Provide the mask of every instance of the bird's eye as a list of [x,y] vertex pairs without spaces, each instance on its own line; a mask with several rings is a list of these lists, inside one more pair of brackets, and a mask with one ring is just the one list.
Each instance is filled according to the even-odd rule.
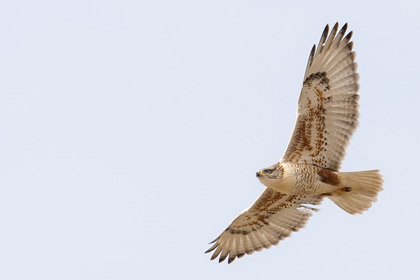
[[273,172],[273,170],[271,169],[265,169],[264,168],[263,173],[268,174]]

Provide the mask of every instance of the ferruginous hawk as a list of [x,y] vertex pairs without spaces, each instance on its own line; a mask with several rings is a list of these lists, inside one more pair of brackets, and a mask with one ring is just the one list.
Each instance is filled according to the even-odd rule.
[[297,121],[288,147],[280,162],[258,171],[256,176],[267,188],[249,209],[240,214],[213,242],[213,246],[205,253],[213,251],[212,260],[220,255],[219,263],[228,258],[229,263],[238,258],[277,244],[281,240],[303,227],[308,219],[316,209],[308,205],[319,205],[325,196],[330,199],[343,210],[351,214],[359,214],[371,207],[372,202],[376,201],[378,192],[382,190],[383,180],[378,170],[355,172],[338,172],[345,153],[345,149],[358,123],[358,75],[356,71],[355,54],[352,50],[351,31],[346,36],[347,24],[339,31],[337,22],[328,37],[328,24],[324,30],[317,48],[314,44],[310,54],[299,99]]

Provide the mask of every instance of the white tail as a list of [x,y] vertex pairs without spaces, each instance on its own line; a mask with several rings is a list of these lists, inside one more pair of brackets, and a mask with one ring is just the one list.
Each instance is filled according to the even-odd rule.
[[372,203],[376,201],[378,192],[382,190],[383,179],[378,170],[370,170],[372,171],[350,172],[337,172],[341,180],[340,186],[340,190],[331,194],[329,197],[332,201],[345,211],[351,214],[359,214],[371,207]]

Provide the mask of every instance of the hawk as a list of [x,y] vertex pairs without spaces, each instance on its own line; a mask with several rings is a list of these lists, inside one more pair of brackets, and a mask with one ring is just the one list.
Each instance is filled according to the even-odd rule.
[[278,163],[258,171],[255,175],[267,188],[248,210],[241,214],[210,244],[214,243],[206,253],[213,251],[212,260],[220,255],[219,263],[228,258],[228,264],[238,258],[277,244],[281,240],[303,227],[313,212],[319,210],[311,206],[320,204],[325,196],[349,214],[359,214],[368,209],[377,198],[378,192],[382,190],[383,179],[378,170],[355,172],[339,172],[341,162],[345,154],[345,149],[358,123],[358,80],[359,76],[356,72],[355,53],[352,49],[353,44],[351,40],[352,32],[346,34],[347,23],[339,31],[337,22],[330,32],[327,24],[324,30],[317,48],[315,44],[310,52],[298,105],[298,113],[295,128],[284,156]]

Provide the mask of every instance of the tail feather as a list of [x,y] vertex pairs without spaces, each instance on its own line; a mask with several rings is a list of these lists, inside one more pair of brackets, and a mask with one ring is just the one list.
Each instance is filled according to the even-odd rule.
[[350,172],[337,172],[341,180],[340,189],[328,197],[336,204],[345,211],[351,214],[359,214],[371,207],[372,203],[376,201],[378,193],[382,190],[383,180],[378,170],[370,170],[372,171]]

